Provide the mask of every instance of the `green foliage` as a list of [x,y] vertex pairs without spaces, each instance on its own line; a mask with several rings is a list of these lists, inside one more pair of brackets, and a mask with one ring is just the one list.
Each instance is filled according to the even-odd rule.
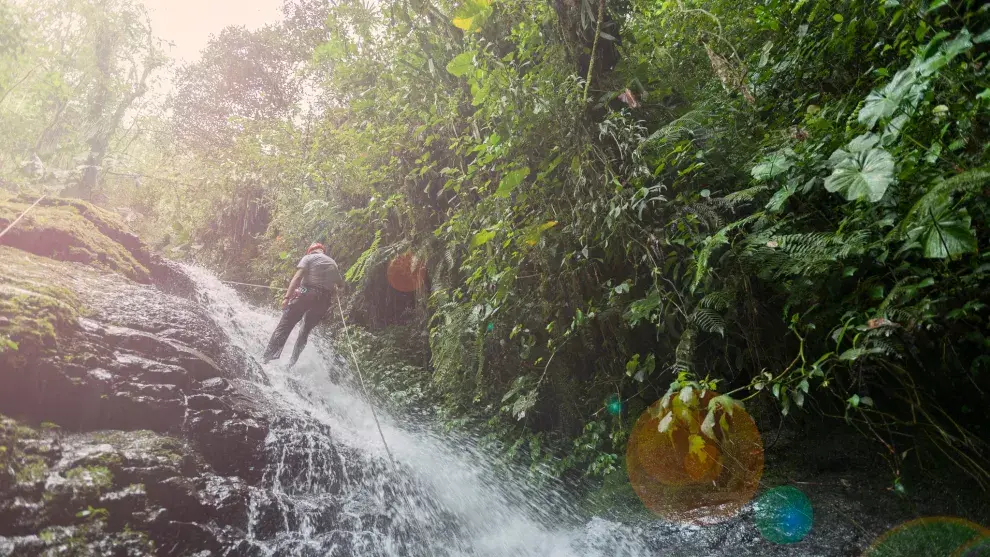
[[89,521],[97,521],[106,520],[109,516],[109,512],[104,508],[95,508],[90,505],[87,508],[76,513],[76,518],[83,518]]
[[879,142],[879,138],[873,134],[866,134],[852,140],[845,149],[837,149],[828,160],[833,169],[832,174],[825,179],[824,186],[827,191],[843,194],[846,200],[851,201],[866,199],[874,203],[881,200],[888,187],[894,180],[895,163],[893,158],[887,151],[874,147]]
[[362,253],[351,267],[345,273],[345,279],[349,282],[358,282],[363,279],[367,270],[368,262],[378,251],[381,239],[381,232],[379,229],[375,234],[374,240],[369,248]]
[[[470,0],[456,5],[338,2],[316,16],[255,33],[232,31],[212,43],[203,60],[180,73],[180,106],[174,121],[183,148],[179,187],[156,185],[150,209],[175,232],[170,245],[264,281],[283,280],[299,251],[314,239],[323,240],[359,288],[351,302],[354,316],[384,338],[365,338],[371,376],[402,393],[383,397],[436,406],[446,422],[484,424],[509,455],[527,454],[535,467],[563,455],[552,470],[606,475],[620,466],[626,430],[650,403],[675,391],[720,389],[717,407],[728,413],[739,401],[760,398],[784,412],[814,411],[846,421],[878,441],[896,477],[912,437],[947,455],[979,482],[987,484],[985,432],[968,408],[985,408],[990,391],[986,235],[990,102],[985,47],[990,14],[970,1],[931,11],[924,2],[825,2],[634,1],[574,11],[542,2]],[[399,297],[384,280],[388,259],[410,250],[426,256],[430,278],[427,298]],[[616,392],[626,409],[605,419],[603,399]],[[236,80],[244,67],[265,78],[254,84]],[[699,438],[720,424],[709,411]],[[229,105],[212,98],[226,86],[233,90]],[[241,51],[257,52],[260,59],[239,60]]]
[[89,199],[100,175],[111,180],[127,166],[127,149],[139,131],[124,126],[124,117],[148,91],[165,60],[158,41],[153,38],[147,14],[142,4],[128,0],[46,0],[28,3],[6,2],[0,9],[0,115],[0,126],[5,130],[4,144],[0,151],[0,179],[17,183],[25,182],[58,189],[71,185],[74,193]]

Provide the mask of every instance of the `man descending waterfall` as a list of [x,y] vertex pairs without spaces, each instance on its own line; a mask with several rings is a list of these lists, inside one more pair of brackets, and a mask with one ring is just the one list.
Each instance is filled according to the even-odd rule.
[[325,316],[330,308],[335,290],[344,284],[336,262],[324,253],[324,245],[315,242],[307,250],[306,255],[298,262],[297,271],[291,280],[286,294],[283,300],[283,315],[272,335],[263,357],[265,363],[280,357],[282,349],[291,331],[299,321],[303,319],[303,325],[294,347],[289,367],[295,364],[306,344],[311,331]]

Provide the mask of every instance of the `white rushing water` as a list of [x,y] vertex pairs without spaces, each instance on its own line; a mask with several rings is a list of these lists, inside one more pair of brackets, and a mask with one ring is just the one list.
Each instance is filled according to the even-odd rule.
[[[523,482],[497,477],[490,462],[468,438],[437,435],[421,427],[404,426],[402,418],[378,410],[382,429],[399,469],[391,469],[369,407],[361,394],[330,378],[350,375],[350,367],[315,333],[297,365],[286,371],[286,359],[264,366],[262,379],[245,388],[266,394],[265,407],[272,425],[265,445],[269,464],[261,489],[254,490],[248,536],[237,554],[338,556],[623,557],[654,555],[636,529],[600,519],[582,519],[561,490],[528,488]],[[230,341],[258,359],[279,317],[276,312],[252,307],[207,270],[189,266],[186,271],[196,283],[201,305],[230,337]],[[295,334],[287,342],[285,354],[290,353]]]

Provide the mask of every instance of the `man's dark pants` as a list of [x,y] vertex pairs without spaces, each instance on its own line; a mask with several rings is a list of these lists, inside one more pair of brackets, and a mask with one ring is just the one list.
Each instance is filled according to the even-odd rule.
[[279,358],[290,333],[299,321],[303,319],[303,325],[294,347],[290,365],[294,365],[298,359],[307,342],[310,332],[325,316],[330,308],[332,300],[332,294],[327,290],[315,288],[309,288],[288,303],[280,321],[272,335],[263,357],[265,363]]

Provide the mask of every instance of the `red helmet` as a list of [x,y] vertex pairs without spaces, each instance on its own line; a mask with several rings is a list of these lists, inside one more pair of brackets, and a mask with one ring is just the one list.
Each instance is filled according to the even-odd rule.
[[307,248],[306,253],[308,255],[317,250],[325,251],[323,244],[316,242],[312,244]]

